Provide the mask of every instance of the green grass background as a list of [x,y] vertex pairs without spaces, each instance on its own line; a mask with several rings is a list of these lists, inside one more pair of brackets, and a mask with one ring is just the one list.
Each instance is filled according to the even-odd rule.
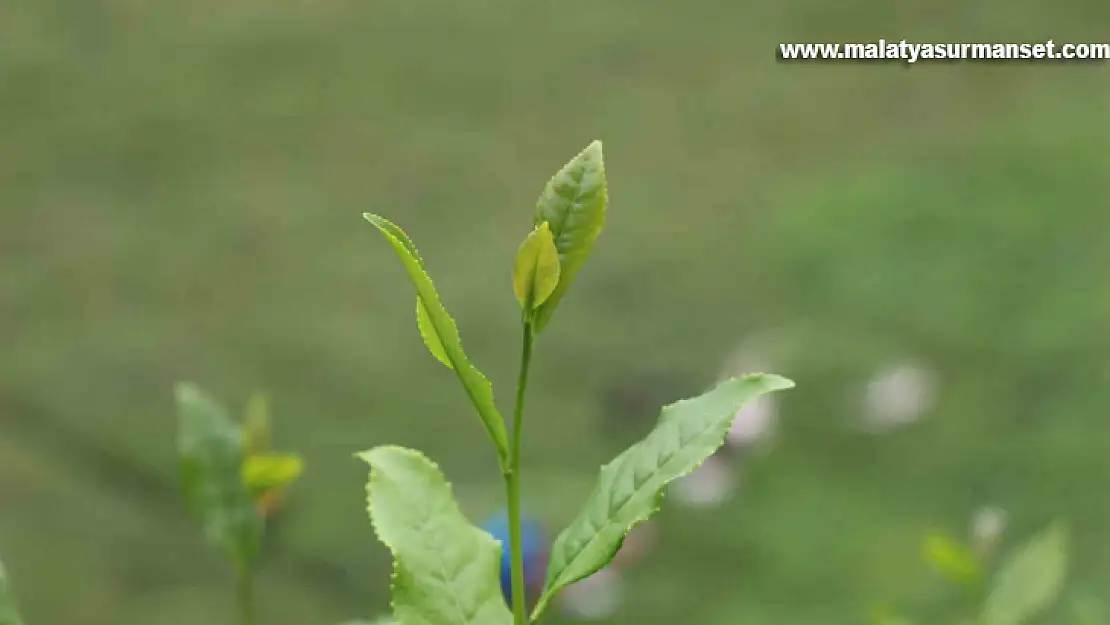
[[[677,2],[619,0],[528,3],[318,0],[7,0],[0,12],[0,550],[31,625],[231,624],[230,571],[205,545],[177,499],[172,384],[193,379],[238,409],[256,387],[271,393],[279,446],[304,453],[309,467],[271,541],[259,592],[265,625],[325,625],[386,609],[389,563],[364,517],[364,469],[351,454],[387,441],[424,449],[446,469],[467,512],[478,520],[501,502],[496,466],[456,381],[424,352],[413,322],[411,289],[390,250],[359,214],[372,209],[409,230],[460,327],[469,352],[508,401],[518,350],[509,268],[542,184],[564,161],[595,138],[604,140],[611,191],[610,224],[539,347],[526,443],[526,505],[557,528],[589,493],[597,467],[632,439],[602,434],[600,395],[610,386],[652,370],[709,384],[733,343],[766,331],[797,332],[802,347],[775,368],[799,383],[782,401],[784,427],[773,449],[750,462],[741,498],[712,513],[666,508],[660,518],[661,546],[629,577],[631,600],[611,623],[860,624],[875,603],[889,602],[933,613],[952,603],[920,561],[917,541],[933,526],[962,532],[974,507],[994,502],[1010,510],[1011,543],[1058,515],[1071,520],[1075,540],[1068,596],[1101,595],[1110,584],[1110,325],[1110,90],[1106,63],[776,63],[778,42],[874,41],[1105,41],[1110,5],[1092,0]],[[885,437],[864,436],[851,428],[859,388],[876,369],[903,355],[924,360],[942,376],[938,403],[925,421]]]

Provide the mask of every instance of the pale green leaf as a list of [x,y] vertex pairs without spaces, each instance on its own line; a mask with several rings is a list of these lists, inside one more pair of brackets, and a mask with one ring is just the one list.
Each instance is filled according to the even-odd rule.
[[536,313],[536,328],[538,332],[544,328],[589,254],[604,225],[608,194],[601,141],[594,141],[556,173],[545,186],[538,200],[533,224],[548,222],[559,254],[560,274],[556,289]]
[[269,450],[271,434],[270,414],[267,396],[261,392],[255,392],[248,401],[243,424],[244,446],[244,453],[248,455],[263,453]]
[[391,245],[402,262],[427,312],[428,330],[433,331],[444,356],[460,380],[489,435],[497,446],[503,468],[508,458],[508,438],[504,421],[494,402],[492,386],[486,377],[470,363],[463,349],[458,329],[454,320],[445,309],[431,279],[423,267],[423,262],[415,246],[402,229],[383,217],[368,213],[363,216],[379,230]]
[[544,221],[528,235],[518,250],[513,269],[513,282],[515,295],[524,310],[531,310],[543,304],[551,296],[558,284],[560,275],[559,257],[548,222]]
[[1,561],[0,564],[0,625],[23,625],[23,621],[19,615],[16,602],[8,582],[6,571]]
[[629,531],[657,511],[667,484],[693,471],[720,447],[738,410],[747,402],[769,392],[791,388],[794,383],[779,376],[768,374],[754,374],[725,381],[699,397],[680,401],[665,407],[656,426],[647,436],[601,469],[599,481],[583,510],[557,538],[552,548],[544,592],[532,616],[536,619],[556,593],[573,583],[598,571],[611,561]]
[[371,467],[367,488],[369,513],[377,536],[392,552],[394,561],[392,603],[394,618],[405,625],[511,625],[512,617],[501,593],[499,578],[501,555],[500,542],[467,521],[454,500],[450,486],[437,466],[416,450],[384,445],[359,454]]
[[1068,530],[1062,522],[1057,521],[1014,550],[1003,562],[986,602],[982,617],[983,625],[1018,625],[1037,615],[1052,605],[1061,593],[1067,564]]
[[182,383],[175,388],[179,414],[178,447],[181,464],[183,490],[191,511],[200,520],[206,539],[240,565],[246,565],[257,553],[261,539],[262,523],[241,480],[240,469],[243,459],[243,439],[241,430],[228,416],[223,407],[192,384]]
[[952,584],[964,587],[973,588],[977,586],[981,580],[982,573],[979,559],[971,548],[940,532],[932,532],[925,537],[922,544],[923,557],[940,576]]
[[276,488],[286,487],[299,478],[303,471],[303,461],[299,456],[292,454],[258,454],[247,457],[242,464],[240,474],[241,480],[248,492],[254,494],[263,492]]
[[418,295],[416,299],[416,312],[418,327],[420,334],[431,354],[438,360],[450,369],[454,368],[445,350],[433,325],[426,307]]

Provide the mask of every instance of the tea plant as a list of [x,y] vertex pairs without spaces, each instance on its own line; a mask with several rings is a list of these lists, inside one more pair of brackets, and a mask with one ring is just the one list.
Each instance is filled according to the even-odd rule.
[[178,449],[181,462],[183,490],[191,511],[201,522],[206,540],[229,559],[235,569],[237,584],[237,601],[241,625],[254,625],[254,573],[266,519],[280,499],[285,488],[298,478],[303,469],[301,459],[297,455],[275,453],[270,450],[270,417],[265,396],[258,394],[251,398],[242,423],[235,422],[223,406],[191,383],[180,383],[175,391],[179,414]]
[[522,625],[539,620],[554,597],[564,588],[602,569],[614,558],[629,530],[657,511],[668,483],[693,471],[722,445],[735,414],[746,402],[762,395],[794,386],[792,382],[776,375],[756,374],[726,380],[703,395],[665,406],[654,430],[601,469],[598,482],[581,512],[553,541],[544,589],[529,613],[525,603],[521,527],[521,449],[525,399],[534,347],[582,267],[604,225],[608,201],[608,190],[601,143],[595,141],[562,167],[544,187],[533,213],[532,229],[518,249],[512,269],[512,286],[520,307],[521,355],[511,422],[507,423],[495,404],[492,385],[465,355],[458,327],[441,300],[414,243],[400,227],[376,214],[364,214],[395,251],[416,290],[415,313],[418,330],[431,354],[458,377],[492,443],[504,482],[508,509],[512,596],[507,606],[498,583],[502,544],[465,519],[453,497],[451,488],[438,466],[418,451],[392,445],[380,446],[358,454],[369,466],[368,507],[375,533],[393,555],[392,606],[395,619],[404,625]]
[[[993,545],[982,550],[942,533],[932,533],[923,541],[923,554],[926,561],[946,583],[963,591],[972,602],[971,613],[962,615],[954,621],[959,625],[1025,625],[1057,603],[1062,593],[1068,558],[1068,530],[1063,522],[1057,521],[1013,549],[1001,562],[993,575],[988,575],[989,561]],[[912,625],[913,621],[881,609],[873,617],[873,625]]]

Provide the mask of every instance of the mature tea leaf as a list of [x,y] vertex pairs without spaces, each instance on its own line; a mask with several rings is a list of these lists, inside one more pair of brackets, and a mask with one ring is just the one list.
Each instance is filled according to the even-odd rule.
[[544,592],[533,614],[534,620],[561,589],[600,570],[612,560],[628,532],[657,511],[668,483],[693,471],[720,447],[737,412],[747,402],[766,393],[793,387],[793,382],[775,375],[755,374],[725,381],[699,397],[680,401],[665,407],[656,426],[647,436],[601,469],[599,481],[583,510],[557,538],[552,548]]
[[2,562],[0,562],[0,625],[23,625],[23,621],[18,612],[15,600],[8,583],[6,572]]
[[470,523],[461,512],[443,475],[435,464],[416,450],[384,445],[359,454],[371,467],[367,488],[369,513],[377,536],[392,552],[394,561],[392,604],[395,620],[406,625],[512,625],[512,616],[502,597],[499,580],[501,544],[488,534]]
[[545,186],[537,202],[533,224],[549,223],[559,257],[561,271],[558,283],[550,297],[536,313],[536,332],[544,328],[587,257],[604,225],[608,196],[601,141],[594,141],[556,173]]
[[178,449],[180,455],[184,494],[192,512],[201,521],[206,539],[240,565],[246,565],[257,553],[261,539],[262,523],[241,480],[240,469],[243,459],[243,439],[241,430],[228,416],[223,407],[189,383],[181,383],[175,388],[179,414]]
[[548,222],[544,221],[528,235],[518,250],[513,269],[513,282],[515,295],[524,310],[531,310],[540,306],[551,296],[558,284],[560,275],[559,257]]
[[950,583],[964,587],[976,587],[981,580],[982,573],[980,563],[974,551],[969,547],[958,542],[946,534],[936,532],[928,534],[922,544],[923,555],[927,563],[931,565],[937,573]]
[[1008,556],[996,577],[982,614],[982,625],[1019,625],[1051,606],[1061,593],[1066,567],[1069,538],[1066,526],[1058,520],[1027,541]]
[[439,354],[426,337],[425,340],[433,354],[442,361],[445,357],[447,363],[456,373],[475,408],[489,435],[497,446],[503,468],[508,459],[508,438],[504,421],[494,402],[492,386],[486,377],[470,363],[463,349],[457,325],[443,305],[431,279],[424,269],[422,260],[415,246],[402,229],[386,219],[377,215],[367,213],[363,216],[379,230],[395,250],[416,289],[418,297],[427,313],[427,326],[421,332],[433,332],[442,350]]
[[426,307],[418,295],[416,299],[416,312],[418,328],[422,338],[430,352],[434,357],[450,369],[454,368],[436,332]]
[[299,456],[292,454],[271,454],[249,455],[242,464],[240,474],[242,482],[249,493],[256,494],[276,488],[283,488],[295,481],[303,472],[303,461]]

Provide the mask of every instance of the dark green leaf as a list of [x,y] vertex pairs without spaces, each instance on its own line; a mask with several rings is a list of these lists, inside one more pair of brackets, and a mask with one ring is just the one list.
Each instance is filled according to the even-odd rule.
[[406,625],[511,625],[512,617],[501,594],[499,578],[501,555],[500,543],[484,531],[472,525],[461,512],[443,475],[436,465],[417,451],[394,446],[382,446],[358,454],[371,468],[367,489],[369,513],[377,536],[392,552],[394,561],[392,603],[395,620]]
[[535,321],[537,332],[544,328],[589,254],[604,225],[608,196],[601,141],[594,141],[554,175],[542,191],[535,210],[534,226],[548,221],[559,254],[560,274],[558,283],[550,298],[538,309]]
[[23,621],[18,612],[15,600],[8,583],[7,578],[6,571],[1,561],[0,563],[0,625],[23,625]]
[[192,512],[201,521],[206,539],[241,566],[246,566],[257,553],[261,537],[262,523],[241,480],[240,472],[243,459],[243,439],[241,431],[222,407],[192,384],[182,383],[177,386],[176,393],[179,415],[178,448],[181,461],[184,494]]
[[[489,435],[497,447],[503,468],[508,458],[508,438],[504,421],[494,402],[492,386],[484,375],[470,363],[463,349],[457,325],[443,305],[431,279],[423,267],[423,262],[415,246],[402,229],[386,219],[377,215],[367,213],[363,216],[379,230],[395,250],[416,289],[419,300],[427,313],[428,327],[421,332],[433,331],[437,342],[435,348],[429,338],[424,338],[431,352],[439,359],[445,358],[460,380]],[[443,349],[437,354],[438,347]],[[420,316],[418,307],[418,322]]]
[[537,618],[552,598],[563,588],[598,571],[612,560],[628,532],[638,523],[647,519],[658,510],[665,488],[668,483],[693,471],[720,447],[737,412],[747,402],[766,393],[793,387],[791,381],[776,375],[755,374],[725,381],[703,395],[666,406],[655,428],[643,439],[601,469],[600,478],[584,509],[557,538],[552,549],[544,592],[533,614],[533,619]]
[[1057,599],[1062,589],[1067,564],[1068,532],[1065,525],[1059,520],[1020,546],[1007,557],[995,579],[982,616],[983,625],[1019,625],[1050,607]]

